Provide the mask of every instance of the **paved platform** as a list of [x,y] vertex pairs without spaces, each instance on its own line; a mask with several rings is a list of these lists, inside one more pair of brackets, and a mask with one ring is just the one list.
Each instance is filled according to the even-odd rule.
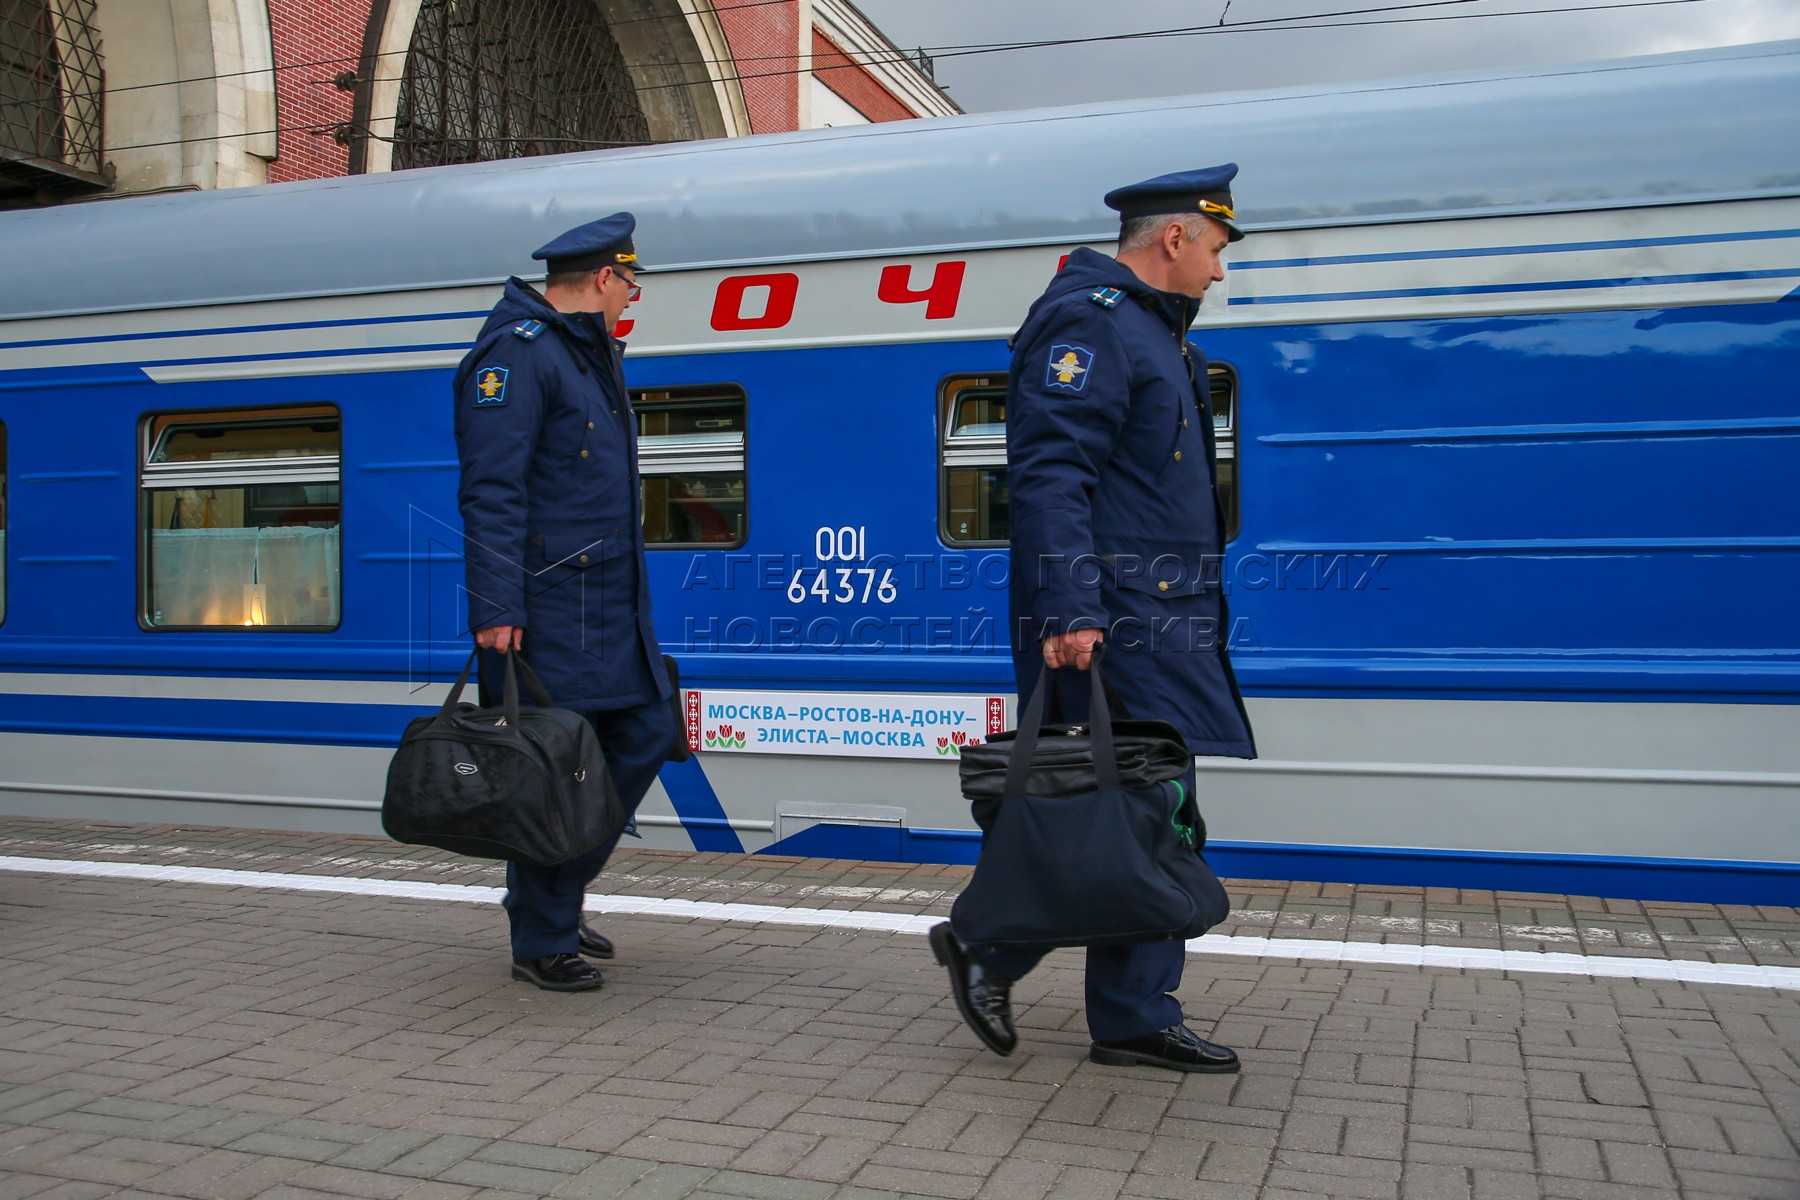
[[[623,849],[594,890],[648,910],[598,918],[622,950],[601,993],[555,996],[510,981],[493,866],[369,839],[278,832],[0,820],[0,1200],[151,1196],[205,1200],[603,1198],[1133,1197],[1283,1200],[1337,1196],[1423,1199],[1800,1197],[1800,988],[1800,911],[1467,891],[1231,881],[1230,953],[1192,954],[1181,996],[1194,1027],[1241,1050],[1242,1076],[1186,1077],[1086,1063],[1079,954],[1060,951],[1018,988],[1022,1048],[1008,1060],[981,1051],[949,1005],[942,971],[912,929],[949,908],[965,869]],[[1279,940],[1300,947],[1534,955],[1531,972],[1289,958]],[[1597,965],[1631,959],[1633,969],[1764,980],[1753,987],[1665,978],[1593,978]]]

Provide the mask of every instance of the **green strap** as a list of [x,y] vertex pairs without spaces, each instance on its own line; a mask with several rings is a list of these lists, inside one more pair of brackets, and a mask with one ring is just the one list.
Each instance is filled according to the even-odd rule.
[[1179,780],[1170,780],[1170,784],[1175,790],[1175,802],[1169,820],[1183,845],[1192,850],[1196,845],[1196,833],[1193,826],[1182,824],[1178,819],[1185,802],[1185,788]]

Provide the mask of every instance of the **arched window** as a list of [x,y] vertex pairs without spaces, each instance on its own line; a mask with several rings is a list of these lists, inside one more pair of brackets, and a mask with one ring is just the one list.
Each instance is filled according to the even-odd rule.
[[594,0],[426,0],[420,5],[403,75],[394,128],[393,168],[397,169],[567,152],[648,141],[648,126],[621,52]]
[[101,160],[101,101],[104,85],[98,35],[94,23],[95,0],[0,0],[0,200],[77,187],[105,186]]

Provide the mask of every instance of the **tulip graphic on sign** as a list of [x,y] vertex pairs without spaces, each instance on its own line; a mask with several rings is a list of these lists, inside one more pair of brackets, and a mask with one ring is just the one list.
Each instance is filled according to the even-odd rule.
[[707,730],[704,735],[705,748],[710,749],[744,749],[747,742],[746,732],[735,729],[733,725],[725,724],[714,730]]
[[963,731],[956,731],[945,737],[937,737],[936,742],[936,751],[940,756],[953,757],[960,757],[961,749],[981,744],[981,739],[972,737]]

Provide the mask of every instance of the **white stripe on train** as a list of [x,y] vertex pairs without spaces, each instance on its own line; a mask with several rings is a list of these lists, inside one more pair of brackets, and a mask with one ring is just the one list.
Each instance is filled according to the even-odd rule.
[[[1619,246],[1620,241],[1711,237],[1800,227],[1800,198],[1582,213],[1550,214],[1267,233],[1236,252],[1248,261],[1286,264],[1236,271],[1210,292],[1195,329],[1222,327],[1770,302],[1800,287],[1800,239],[1720,240]],[[765,266],[646,275],[643,301],[627,315],[630,353],[638,356],[1000,338],[1009,335],[1054,269],[1065,248],[1039,245],[795,264],[791,270]],[[480,327],[479,313],[493,304],[498,288],[488,285],[139,313],[8,322],[0,342],[0,372],[134,363],[158,382],[358,371],[431,369],[452,364]],[[1346,263],[1319,260],[1390,253],[1386,261]],[[1502,253],[1455,257],[1453,251],[1495,248]],[[1748,272],[1775,272],[1768,278],[1710,278]],[[195,359],[259,360],[199,365]],[[1448,257],[1416,257],[1421,252],[1452,252]]]

